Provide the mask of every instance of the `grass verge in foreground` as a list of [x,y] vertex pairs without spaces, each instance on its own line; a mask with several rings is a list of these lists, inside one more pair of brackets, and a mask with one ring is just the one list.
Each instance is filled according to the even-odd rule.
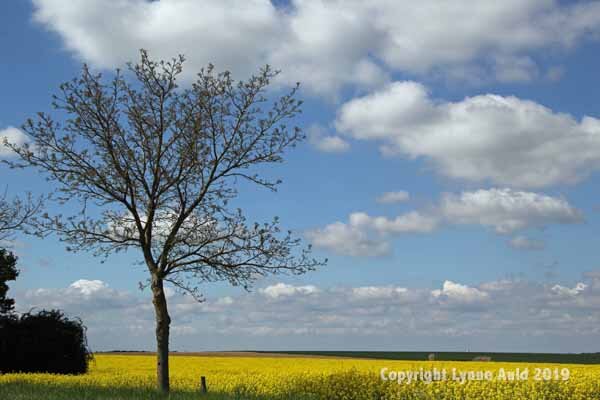
[[168,398],[170,400],[196,400],[200,399],[207,400],[233,400],[239,397],[216,393],[201,394],[200,392],[182,391],[172,391],[169,396],[160,395],[155,389],[130,388],[122,387],[112,388],[88,386],[68,385],[34,384],[25,382],[0,383],[0,399],[5,400],[100,400],[163,400]]

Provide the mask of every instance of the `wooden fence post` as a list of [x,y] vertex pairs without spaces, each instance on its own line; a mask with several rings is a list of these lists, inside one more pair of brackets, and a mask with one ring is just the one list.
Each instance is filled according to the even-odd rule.
[[207,389],[206,380],[205,376],[201,376],[200,387],[201,385],[201,393],[205,394],[206,392],[207,394]]

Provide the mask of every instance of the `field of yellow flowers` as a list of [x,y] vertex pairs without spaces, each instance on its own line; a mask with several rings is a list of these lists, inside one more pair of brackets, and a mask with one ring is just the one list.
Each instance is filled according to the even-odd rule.
[[[220,399],[418,399],[454,399],[475,400],[526,399],[587,400],[600,399],[600,366],[480,362],[403,361],[330,358],[173,356],[170,360],[171,368],[171,383],[175,398],[199,398],[199,380],[201,375],[206,377],[211,398]],[[117,399],[148,398],[155,385],[155,358],[148,355],[96,355],[88,374],[80,376],[60,376],[45,374],[12,374],[0,375],[0,399],[22,399],[35,398],[43,390],[43,398],[50,399],[84,398],[89,399]]]

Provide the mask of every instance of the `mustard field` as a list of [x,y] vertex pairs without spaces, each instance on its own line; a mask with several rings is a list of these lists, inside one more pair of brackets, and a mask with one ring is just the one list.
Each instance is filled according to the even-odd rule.
[[[172,356],[170,360],[173,398],[200,398],[199,387],[200,376],[206,376],[210,398],[227,399],[461,399],[467,400],[534,399],[552,399],[587,400],[600,399],[600,366],[556,364],[539,364],[480,362],[404,361],[326,358]],[[0,375],[0,399],[27,399],[31,398],[58,399],[116,399],[149,398],[155,386],[155,357],[143,355],[96,355],[88,374],[80,376],[59,376],[47,374],[12,374]]]

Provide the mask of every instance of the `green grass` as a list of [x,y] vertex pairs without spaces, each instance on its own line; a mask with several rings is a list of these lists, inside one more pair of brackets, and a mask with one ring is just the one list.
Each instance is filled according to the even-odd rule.
[[5,400],[122,400],[210,400],[232,400],[239,399],[239,397],[215,393],[202,394],[198,392],[180,392],[174,391],[168,396],[161,395],[157,391],[149,389],[133,388],[111,388],[69,385],[60,385],[34,384],[22,382],[13,382],[0,384],[0,399]]
[[492,361],[501,362],[553,363],[580,364],[600,364],[600,353],[561,354],[557,353],[498,353],[484,352],[480,353],[476,352],[397,352],[375,351],[266,351],[263,353],[275,353],[297,355],[336,356],[340,357],[363,358],[415,361],[423,361],[427,360],[429,354],[434,353],[436,360],[443,361],[472,361],[475,357],[484,356],[491,357]]

